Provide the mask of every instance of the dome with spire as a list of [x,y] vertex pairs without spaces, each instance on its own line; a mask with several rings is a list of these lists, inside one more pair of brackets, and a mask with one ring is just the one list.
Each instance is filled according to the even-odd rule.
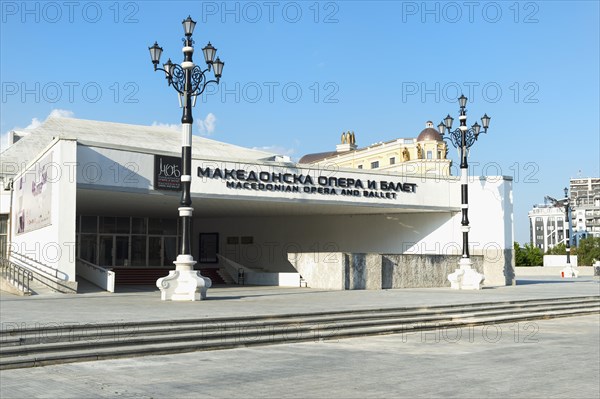
[[417,138],[417,142],[426,141],[443,141],[442,137],[438,130],[434,127],[433,122],[427,120],[426,124],[426,128],[420,132],[420,133]]

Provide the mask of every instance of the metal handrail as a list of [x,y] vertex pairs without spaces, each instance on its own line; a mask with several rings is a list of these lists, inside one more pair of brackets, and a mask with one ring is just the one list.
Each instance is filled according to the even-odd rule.
[[0,272],[2,276],[7,280],[14,286],[21,291],[26,294],[31,294],[30,286],[30,282],[33,278],[33,273],[29,270],[24,267],[18,265],[3,257],[0,257]]
[[[12,250],[10,255],[15,257],[20,259],[18,260],[25,263],[30,267],[36,269],[36,271],[47,275],[59,280],[67,281],[68,279],[64,276],[59,276],[59,270],[46,265],[37,260],[24,255]],[[51,272],[44,270],[45,269],[49,269]]]
[[98,272],[105,273],[108,271],[112,271],[112,268],[108,267],[108,268],[97,265],[78,257],[75,259],[82,264],[91,268]]

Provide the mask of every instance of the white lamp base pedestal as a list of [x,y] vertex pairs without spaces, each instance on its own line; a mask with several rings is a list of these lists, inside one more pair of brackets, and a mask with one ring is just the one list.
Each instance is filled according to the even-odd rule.
[[482,283],[485,278],[484,275],[479,273],[471,267],[473,262],[468,258],[462,258],[459,262],[459,268],[455,270],[455,272],[448,275],[448,280],[450,281],[452,289],[475,290],[480,290],[482,286]]
[[575,268],[570,265],[567,265],[566,267],[561,270],[561,277],[566,278],[577,278],[579,273],[579,271]]
[[161,300],[165,301],[169,300],[174,301],[194,301],[206,299],[207,294],[207,290],[211,287],[212,283],[209,278],[201,276],[200,272],[192,269],[196,262],[191,255],[179,255],[176,261],[172,262],[176,265],[176,270],[169,271],[169,275],[158,279],[156,283],[161,292]]

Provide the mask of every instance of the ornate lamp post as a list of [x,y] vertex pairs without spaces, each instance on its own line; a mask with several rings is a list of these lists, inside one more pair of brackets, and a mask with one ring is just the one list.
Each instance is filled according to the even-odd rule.
[[[149,48],[152,63],[155,71],[160,70],[164,72],[169,86],[173,87],[178,92],[180,105],[183,109],[182,121],[182,172],[181,179],[182,193],[180,205],[178,209],[182,228],[182,238],[180,248],[180,253],[175,262],[176,270],[170,271],[168,276],[158,279],[156,284],[161,291],[161,300],[196,300],[205,298],[207,289],[211,286],[211,279],[201,276],[199,271],[192,270],[195,262],[191,253],[191,226],[193,209],[190,192],[191,178],[192,130],[192,107],[198,95],[201,95],[209,83],[219,83],[224,64],[218,57],[214,59],[217,50],[209,43],[202,49],[207,66],[205,70],[194,64],[192,57],[194,50],[192,36],[196,23],[189,15],[182,23],[185,35],[183,51],[184,59],[181,65],[172,63],[170,59],[160,69],[158,66],[163,49],[156,43]],[[215,79],[209,80],[207,74],[212,69],[214,73]]]
[[570,255],[570,233],[571,225],[569,207],[570,209],[570,200],[568,194],[568,189],[566,186],[564,189],[565,197],[564,201],[565,217],[565,235],[566,257],[566,264],[567,262],[566,268],[571,268]]
[[565,240],[566,260],[566,264],[565,268],[561,270],[561,276],[564,278],[577,278],[579,273],[577,269],[572,267],[570,260],[570,232],[571,228],[570,211],[570,199],[568,196],[568,188],[564,187],[565,199],[559,200],[549,196],[545,196],[545,200],[550,201],[554,207],[564,207],[565,216],[563,225],[565,230]]
[[467,98],[463,95],[459,98],[460,114],[460,126],[452,132],[452,123],[454,119],[449,115],[437,126],[443,137],[447,128],[448,132],[448,138],[453,145],[460,150],[461,161],[460,165],[461,173],[461,201],[462,215],[461,228],[463,236],[462,251],[462,256],[459,262],[459,268],[449,275],[447,275],[453,289],[480,289],[484,276],[472,269],[472,262],[470,258],[468,244],[469,243],[468,234],[470,229],[468,217],[468,166],[467,159],[470,148],[478,138],[483,125],[483,133],[486,133],[489,126],[490,118],[486,114],[481,118],[482,126],[477,123],[473,124],[471,128],[467,128],[467,121],[466,110]]

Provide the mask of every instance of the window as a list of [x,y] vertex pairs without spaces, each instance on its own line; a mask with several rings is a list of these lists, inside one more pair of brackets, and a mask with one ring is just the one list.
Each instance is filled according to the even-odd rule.
[[0,257],[6,257],[7,245],[7,232],[8,216],[9,215],[5,214],[4,215],[0,215]]
[[99,219],[95,216],[81,216],[81,232],[84,233],[91,233],[96,234],[97,232],[97,219]]
[[373,161],[375,162],[371,162],[371,169],[375,169],[379,168],[379,161]]
[[144,235],[134,235],[131,239],[131,266],[146,266],[146,251],[147,237]]
[[177,219],[157,219],[149,218],[149,234],[177,235]]
[[251,236],[244,236],[242,237],[241,238],[241,244],[246,245],[253,244],[253,237]]
[[432,153],[433,152],[429,150],[428,152],[427,150],[426,157],[428,159],[433,159]]
[[166,219],[135,217],[87,216],[78,216],[77,250],[76,250],[79,257],[89,262],[105,266],[127,266],[143,267],[172,266],[172,262],[176,259],[179,237],[177,233],[178,222],[176,218]]
[[79,256],[84,260],[93,263],[97,262],[97,234],[82,234],[80,238],[80,249]]
[[218,233],[200,233],[200,257],[199,261],[202,263],[218,263],[217,255],[219,251],[219,244],[218,246],[219,237]]
[[147,232],[147,227],[146,218],[134,218],[136,217],[132,218],[132,233],[135,234],[144,234],[144,236]]
[[389,161],[390,165],[394,165],[396,163],[396,159],[395,157],[391,157]]
[[358,165],[358,169],[363,169],[363,165]]

